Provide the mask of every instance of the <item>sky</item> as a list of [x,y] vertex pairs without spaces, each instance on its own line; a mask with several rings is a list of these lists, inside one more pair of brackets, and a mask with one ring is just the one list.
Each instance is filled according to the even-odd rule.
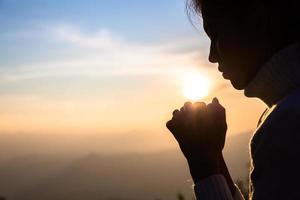
[[0,0],[0,134],[89,134],[110,135],[122,133],[142,133],[148,137],[164,138],[166,142],[170,140],[165,124],[174,109],[179,108],[189,99],[183,94],[184,77],[188,74],[200,74],[210,82],[208,95],[200,100],[208,102],[216,96],[225,107],[229,126],[228,134],[236,134],[254,130],[259,117],[266,106],[260,100],[243,97],[243,91],[236,91],[227,80],[223,80],[215,64],[208,63],[209,40],[203,31],[201,25],[201,19],[192,25],[186,13],[184,0],[87,0],[83,1],[75,0]]

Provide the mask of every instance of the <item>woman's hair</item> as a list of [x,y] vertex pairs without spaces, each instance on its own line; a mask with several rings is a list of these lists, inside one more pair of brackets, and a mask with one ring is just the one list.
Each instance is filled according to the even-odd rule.
[[218,15],[224,17],[235,17],[233,16],[240,14],[239,18],[240,17],[246,14],[250,9],[251,11],[252,4],[251,2],[256,0],[249,1],[243,0],[187,0],[187,8],[189,13],[198,14],[196,15],[201,15],[201,14],[213,17]]
[[255,8],[259,8],[266,9],[266,11],[274,11],[278,14],[282,14],[284,15],[291,16],[296,14],[299,19],[299,4],[300,6],[299,0],[242,0],[187,0],[187,6],[189,10],[199,14],[210,11],[211,13],[214,10],[222,11],[228,14],[232,13],[232,12],[241,14],[240,18],[245,14],[249,13],[251,10],[255,11]]
[[267,23],[272,24],[272,23],[278,25],[279,31],[287,31],[289,35],[293,35],[295,37],[300,38],[300,6],[300,0],[233,0],[187,0],[187,9],[189,17],[196,16],[204,16],[208,18],[220,18],[234,22],[243,22],[244,19],[250,20],[261,20],[264,18]]

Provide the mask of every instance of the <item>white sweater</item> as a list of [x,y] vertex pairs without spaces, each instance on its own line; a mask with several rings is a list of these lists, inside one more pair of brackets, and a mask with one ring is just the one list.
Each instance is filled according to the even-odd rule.
[[[245,89],[245,95],[249,97],[258,97],[270,107],[263,114],[259,124],[251,140],[250,149],[251,147],[251,180],[250,184],[251,188],[250,195],[250,199],[266,200],[271,199],[300,199],[300,191],[298,193],[300,173],[300,144],[300,49],[299,44],[293,44],[275,54],[260,70],[254,78]],[[194,187],[196,197],[200,200],[240,200],[244,199],[238,189],[233,197],[223,175],[219,174],[207,178],[196,183]]]

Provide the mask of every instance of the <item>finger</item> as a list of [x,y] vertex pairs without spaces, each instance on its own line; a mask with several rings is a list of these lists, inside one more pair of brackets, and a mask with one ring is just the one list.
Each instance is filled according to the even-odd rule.
[[212,101],[212,105],[213,104],[220,108],[221,110],[221,108],[225,109],[220,103],[219,101],[215,96]]
[[226,115],[225,117],[225,108],[220,105],[220,104],[211,103],[207,105],[207,107],[210,113],[214,115],[216,117],[221,119],[225,119]]
[[215,96],[212,101],[212,103],[217,104],[219,104],[219,101]]
[[206,106],[206,103],[204,102],[196,102],[193,104],[193,108],[196,109],[194,110],[201,109]]
[[182,130],[178,123],[174,122],[174,120],[169,120],[166,124],[166,126],[173,135],[178,142],[180,142],[182,137]]
[[209,114],[211,117],[211,118],[215,124],[219,126],[219,125],[222,126],[227,126],[226,123],[226,115],[225,108],[219,104],[220,105],[218,105],[214,103],[211,103],[207,105],[207,107]]
[[174,116],[180,114],[180,111],[177,109],[173,111],[172,115]]
[[214,111],[218,113],[217,116],[220,118],[226,119],[226,112],[224,107],[220,104],[218,99],[215,97],[214,97],[212,101],[213,107],[212,107]]
[[197,115],[201,115],[201,116],[205,114],[207,109],[206,107],[207,107],[205,103],[206,102],[196,102],[196,104],[195,102],[193,106],[195,110],[195,113],[196,111]]
[[[181,127],[187,124],[186,120],[187,122],[188,120],[184,112],[182,111],[180,111],[177,109],[173,111],[173,115],[172,120],[175,126],[176,124],[176,127]],[[181,110],[183,110],[182,108]]]
[[204,102],[197,102],[193,104],[194,112],[194,124],[196,127],[203,126],[205,123],[205,118],[207,114],[207,110],[206,105]]
[[188,117],[187,118],[188,113],[185,107],[186,106],[182,106],[180,109],[180,118],[184,124],[185,122],[186,121]]
[[172,114],[173,114],[172,119],[173,120],[177,122],[178,121],[182,118],[182,113],[177,109],[175,110],[174,110]]
[[188,123],[189,124],[192,120],[193,116],[194,118],[194,113],[195,113],[193,108],[193,104],[190,102],[185,102],[184,107],[184,112],[185,118]]
[[191,123],[191,117],[188,115],[190,114],[185,111],[179,111],[177,115],[176,113],[175,117],[174,115],[172,119],[178,128],[179,126],[182,127],[188,127]]
[[181,107],[180,111],[185,122],[186,120],[187,124],[189,120],[190,122],[190,119],[192,116],[193,111],[192,107],[192,103],[190,102],[185,102],[183,107]]
[[177,131],[174,130],[176,130],[176,126],[174,122],[174,120],[169,120],[166,124],[166,126],[173,135],[176,136],[173,134]]
[[166,126],[172,133],[173,126],[173,124],[172,120],[168,120],[170,121],[167,121]]
[[166,123],[166,126],[172,133],[173,134],[178,131],[175,130],[179,128],[177,128],[178,126],[178,122],[177,124],[174,120],[170,120]]
[[185,107],[183,105],[180,109],[181,112],[184,112],[185,111]]
[[188,101],[189,102],[185,102],[184,105],[185,111],[192,111],[192,108],[193,104],[192,103]]

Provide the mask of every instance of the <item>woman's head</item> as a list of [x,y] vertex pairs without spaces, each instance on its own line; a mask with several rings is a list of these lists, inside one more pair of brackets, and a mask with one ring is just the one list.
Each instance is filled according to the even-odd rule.
[[287,0],[283,1],[275,0],[253,0],[249,1],[243,0],[191,0],[189,3],[189,8],[192,8],[196,14],[202,15],[204,28],[211,41],[209,60],[211,62],[219,64],[219,70],[223,72],[224,78],[229,79],[236,89],[244,89],[252,79],[263,64],[276,52],[289,44],[298,41],[298,36],[300,32],[298,23],[300,18],[297,14],[296,6],[299,4],[296,0]]

